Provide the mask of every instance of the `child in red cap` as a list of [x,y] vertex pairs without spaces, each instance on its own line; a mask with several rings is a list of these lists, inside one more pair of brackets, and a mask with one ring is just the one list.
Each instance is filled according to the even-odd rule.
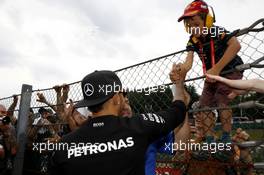
[[[236,37],[222,27],[216,26],[214,25],[215,19],[215,15],[209,12],[209,7],[203,0],[196,0],[191,3],[185,8],[184,13],[178,20],[178,22],[183,20],[187,32],[191,34],[190,38],[187,44],[187,62],[191,67],[193,62],[194,52],[198,54],[202,62],[204,74],[220,75],[224,71],[232,69],[243,63],[242,59],[237,54],[241,47]],[[223,83],[217,82],[208,78],[205,81],[203,91],[200,100],[199,99],[201,107],[213,107],[217,106],[226,107],[231,100],[228,96],[232,89]],[[222,142],[227,143],[231,142],[231,136],[230,138],[232,111],[230,110],[220,110],[220,115],[223,131],[221,139]],[[214,141],[213,132],[209,125],[205,127],[206,142],[210,143]],[[241,79],[243,76],[243,72],[234,72],[223,75],[223,76],[230,79]],[[205,126],[210,117],[206,117],[211,113],[204,113],[204,118]]]

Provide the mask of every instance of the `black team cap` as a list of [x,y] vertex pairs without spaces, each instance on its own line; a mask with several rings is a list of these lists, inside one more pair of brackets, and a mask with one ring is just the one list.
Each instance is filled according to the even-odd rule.
[[82,91],[84,99],[79,102],[75,105],[76,108],[93,106],[104,102],[111,98],[117,93],[118,93],[122,90],[122,86],[121,82],[119,78],[115,73],[111,71],[104,70],[102,71],[96,71],[85,76],[82,81],[81,84]]

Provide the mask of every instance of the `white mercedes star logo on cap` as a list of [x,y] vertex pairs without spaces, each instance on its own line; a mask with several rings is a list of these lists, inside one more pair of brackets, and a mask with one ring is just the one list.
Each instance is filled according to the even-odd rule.
[[84,86],[84,90],[83,88],[84,92],[84,94],[87,96],[91,96],[93,94],[94,90],[93,84],[92,86],[90,83],[86,83]]

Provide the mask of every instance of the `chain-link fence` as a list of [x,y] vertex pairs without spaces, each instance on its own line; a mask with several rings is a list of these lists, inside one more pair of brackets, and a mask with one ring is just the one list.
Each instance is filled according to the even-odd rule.
[[[217,110],[218,116],[223,111],[228,111],[233,118],[232,123],[233,128],[232,135],[236,134],[237,127],[243,129],[250,136],[240,143],[246,145],[237,145],[240,149],[250,155],[248,162],[238,161],[233,160],[224,163],[211,156],[205,161],[193,159],[189,151],[176,153],[176,156],[159,155],[157,163],[157,170],[158,174],[179,174],[184,172],[191,174],[218,174],[228,173],[222,169],[228,169],[229,173],[237,171],[243,174],[244,169],[248,170],[254,166],[254,171],[260,174],[264,173],[263,169],[264,157],[264,146],[262,141],[264,140],[264,112],[263,105],[264,99],[262,94],[251,92],[249,94],[235,98],[229,106],[225,107],[218,106],[208,109],[190,109],[189,114],[190,122],[195,126],[196,118],[192,117],[199,112],[204,112],[207,116],[211,115],[211,111]],[[161,110],[167,108],[172,99],[171,84],[168,76],[173,63],[177,63],[184,62],[186,55],[186,50],[183,50],[121,69],[115,71],[120,78],[124,87],[129,90],[128,96],[132,109],[134,113],[147,113]],[[238,68],[239,71],[244,70],[243,79],[264,79],[264,71],[262,62],[264,59],[264,35],[263,28],[256,29],[256,25],[264,25],[262,19],[255,25],[248,28],[233,32],[237,35],[242,47],[239,53],[244,62],[244,66]],[[76,102],[82,99],[82,94],[79,80],[78,82],[46,89],[32,90],[31,107],[35,113],[41,107],[47,107],[47,105],[37,100],[44,97],[47,102],[58,110],[67,99],[71,99]],[[191,98],[190,107],[196,101],[198,101],[204,85],[204,79],[201,61],[196,54],[194,60],[192,69],[188,72],[185,83]],[[216,136],[219,137],[222,124],[219,119],[210,119],[216,121],[206,126],[206,131],[213,130]],[[0,103],[8,108],[13,102],[13,96],[0,99]],[[52,126],[65,125],[65,121],[61,121]],[[18,116],[19,100],[14,115]],[[206,123],[204,118],[199,122]],[[255,142],[243,142],[251,140]],[[250,101],[252,103],[244,103]],[[233,72],[238,70],[231,70]]]

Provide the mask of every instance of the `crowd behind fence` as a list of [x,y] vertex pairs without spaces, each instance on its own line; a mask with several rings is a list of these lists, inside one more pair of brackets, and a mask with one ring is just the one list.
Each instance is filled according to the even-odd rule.
[[[146,113],[164,109],[168,106],[172,98],[170,79],[168,75],[173,63],[179,63],[184,61],[186,56],[186,50],[183,50],[170,54],[121,69],[115,71],[120,78],[122,83],[125,88],[130,90],[128,97],[134,113]],[[250,107],[242,107],[236,104],[242,104],[249,101],[264,103],[264,95],[252,92],[246,95],[237,97],[230,106],[231,108],[233,104],[233,117],[240,119],[239,121],[233,121],[233,129],[241,128],[251,135],[251,140],[258,141],[264,141],[264,111],[263,107],[252,106]],[[257,30],[248,33],[242,30],[241,36],[238,37],[242,47],[239,53],[245,64],[247,64],[244,74],[243,79],[252,79],[256,78],[260,79],[264,79],[264,71],[263,66],[264,58],[264,32]],[[190,93],[192,98],[190,106],[196,101],[198,100],[202,90],[204,80],[201,62],[197,55],[195,55],[193,67],[190,72],[188,72],[186,80],[186,86]],[[42,94],[51,105],[58,106],[62,106],[58,102],[56,88],[51,87],[46,89],[32,90],[31,107],[34,113],[38,113],[40,107],[48,107],[47,105],[37,101],[38,97],[39,98],[37,94]],[[163,174],[167,171],[172,174],[172,169],[174,168],[175,162],[178,164],[178,169],[186,168],[190,164],[200,166],[198,162],[193,162],[186,156],[180,160],[173,160],[171,157],[160,155],[158,165]],[[75,103],[82,99],[82,93],[80,85],[80,81],[64,85],[68,87],[68,97],[67,103],[71,98]],[[253,146],[251,151],[254,162],[264,162],[264,148],[263,143],[258,145]],[[13,96],[0,99],[0,103],[8,108],[13,103]],[[64,121],[54,122],[52,127],[59,125],[67,125]],[[19,100],[17,106],[15,109],[14,115],[18,117],[19,105]],[[190,108],[189,116],[192,116],[194,111]],[[219,126],[219,122],[216,122],[216,133]],[[256,170],[263,174],[264,171]],[[189,171],[195,171],[198,169],[192,168],[194,169]],[[61,89],[61,96],[63,93],[63,89]],[[47,172],[44,168],[43,173]],[[21,93],[16,96],[20,97]],[[42,157],[44,160],[46,155]]]

